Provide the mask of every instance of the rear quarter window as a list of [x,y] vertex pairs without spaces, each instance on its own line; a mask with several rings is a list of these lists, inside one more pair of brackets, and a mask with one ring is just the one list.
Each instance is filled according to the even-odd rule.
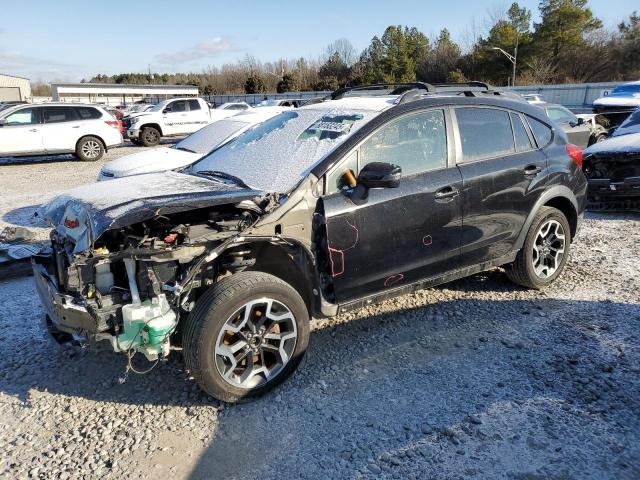
[[543,148],[551,142],[552,136],[552,131],[550,127],[539,121],[531,117],[527,117],[527,119],[539,148]]
[[489,108],[463,107],[455,109],[455,113],[461,140],[463,161],[466,162],[512,154],[515,150],[514,139],[508,111]]
[[76,112],[81,120],[86,120],[95,119],[99,119],[102,117],[102,113],[95,108],[87,107],[76,107]]

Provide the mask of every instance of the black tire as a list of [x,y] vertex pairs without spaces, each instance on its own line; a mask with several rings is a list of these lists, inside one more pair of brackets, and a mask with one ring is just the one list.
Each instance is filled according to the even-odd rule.
[[[571,241],[571,230],[566,216],[559,210],[553,207],[543,206],[535,216],[528,231],[523,247],[519,252],[514,262],[506,267],[506,275],[515,283],[531,289],[539,290],[549,285],[555,281],[562,272],[568,259]],[[540,230],[543,225],[550,221],[555,221],[561,225],[565,237],[564,242],[564,252],[554,272],[546,277],[542,277],[537,274],[534,267],[534,246]]]
[[589,146],[594,145],[592,144],[598,143],[607,139],[608,137],[606,133],[600,133],[591,137],[589,142]]
[[159,144],[161,139],[161,133],[157,128],[153,127],[143,127],[140,133],[140,143],[144,146],[148,147],[155,146]]
[[[270,390],[282,382],[293,373],[300,363],[306,351],[309,338],[309,315],[305,303],[297,291],[285,282],[274,276],[260,272],[242,272],[222,280],[204,292],[184,324],[183,337],[183,352],[187,368],[204,391],[215,398],[227,402],[236,402],[244,398],[260,395]],[[216,360],[220,361],[221,356],[216,356],[217,343],[223,328],[231,318],[249,302],[263,298],[273,299],[288,308],[294,319],[297,331],[296,342],[288,361],[274,377],[258,387],[252,388],[243,388],[233,385],[223,377]]]
[[80,139],[76,146],[76,156],[83,161],[97,161],[104,155],[105,149],[104,145],[99,138],[92,136],[88,136]]

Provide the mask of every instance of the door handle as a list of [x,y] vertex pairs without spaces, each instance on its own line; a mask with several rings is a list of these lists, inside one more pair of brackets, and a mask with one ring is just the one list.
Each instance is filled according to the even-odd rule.
[[528,165],[524,170],[524,174],[527,175],[535,176],[536,175],[542,171],[542,168],[536,165]]
[[33,129],[28,130],[31,132],[37,132],[38,130],[37,128],[33,128]]
[[73,126],[71,127],[75,129],[80,128],[80,126]]
[[447,186],[440,189],[435,192],[434,196],[436,200],[442,200],[451,199],[455,197],[459,194],[459,190],[452,186]]

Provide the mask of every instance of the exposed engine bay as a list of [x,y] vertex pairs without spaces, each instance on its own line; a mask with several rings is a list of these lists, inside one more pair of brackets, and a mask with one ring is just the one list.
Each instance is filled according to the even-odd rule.
[[[252,225],[274,206],[274,199],[270,196],[228,205],[202,208],[174,214],[160,215],[133,225],[107,230],[88,249],[76,254],[76,240],[55,229],[51,235],[51,252],[42,252],[34,261],[56,279],[57,287],[64,297],[65,309],[49,313],[56,316],[55,327],[66,333],[94,340],[108,340],[116,352],[140,352],[152,361],[170,354],[172,335],[178,328],[181,315],[186,315],[193,307],[200,288],[213,284],[220,277],[242,271],[253,264],[252,247],[239,241],[238,235]],[[76,229],[76,220],[65,219],[65,225]]]

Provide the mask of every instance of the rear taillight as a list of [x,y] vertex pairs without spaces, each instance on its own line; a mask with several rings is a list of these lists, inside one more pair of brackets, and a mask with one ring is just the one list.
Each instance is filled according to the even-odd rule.
[[105,123],[110,126],[115,128],[120,129],[120,122],[116,120],[109,120],[105,121]]
[[567,144],[566,149],[568,154],[577,165],[582,169],[583,161],[583,152],[581,148],[573,144]]

